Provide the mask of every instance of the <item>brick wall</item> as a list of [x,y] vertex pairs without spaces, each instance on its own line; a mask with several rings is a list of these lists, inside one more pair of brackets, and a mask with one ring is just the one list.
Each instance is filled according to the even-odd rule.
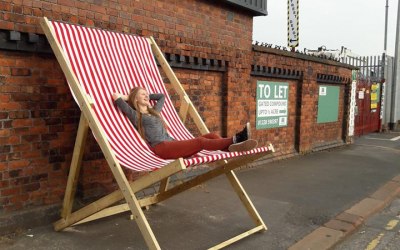
[[73,146],[73,139],[71,135],[76,129],[76,123],[79,113],[65,84],[64,78],[58,65],[53,56],[46,56],[15,52],[0,51],[0,72],[2,76],[0,83],[1,144],[0,165],[1,180],[0,197],[2,208],[7,210],[20,208],[29,205],[49,204],[59,201],[59,196],[63,194],[61,186],[65,183],[65,175]]
[[[257,132],[258,137],[265,138],[273,143],[282,154],[298,151],[303,154],[310,151],[317,147],[340,142],[345,136],[343,128],[347,124],[345,107],[348,100],[345,99],[345,84],[348,84],[351,76],[351,69],[345,67],[339,63],[308,57],[300,54],[259,47],[255,46],[255,50],[253,53],[253,65],[303,72],[301,79],[296,80],[288,79],[287,74],[278,74],[274,77],[252,77],[252,82],[253,94],[255,91],[256,80],[289,82],[289,109],[288,126],[284,128],[261,130]],[[317,124],[319,84],[333,84],[328,82],[317,82],[317,74],[332,75],[345,79],[335,83],[336,86],[340,86],[338,122],[323,123]],[[253,110],[252,114],[256,114]]]
[[[248,121],[255,127],[255,85],[257,80],[286,81],[290,84],[289,126],[284,128],[252,131],[262,146],[269,140],[277,145],[278,155],[285,155],[313,150],[313,146],[341,139],[342,127],[341,122],[316,126],[315,102],[318,96],[316,77],[317,73],[351,77],[351,71],[341,65],[330,64],[326,59],[316,62],[269,51],[252,51],[252,17],[249,13],[217,1],[199,0],[175,1],[171,0],[157,1],[81,1],[59,0],[37,1],[7,0],[0,3],[0,29],[41,34],[38,17],[46,16],[51,20],[56,20],[147,36],[154,36],[162,51],[174,55],[220,60],[226,62],[224,70],[216,71],[174,68],[175,72],[211,131],[218,132],[225,136],[230,136]],[[6,212],[36,206],[61,203],[67,179],[80,113],[69,91],[63,75],[53,54],[0,50],[0,211]],[[77,193],[84,199],[104,194],[115,188],[115,183],[99,147],[90,134],[85,150],[84,159]],[[305,74],[300,80],[277,77],[267,77],[251,76],[252,64],[300,70]],[[190,119],[187,125],[194,134],[198,133]],[[138,173],[127,173],[132,180]],[[177,95],[171,97],[178,107]],[[340,114],[344,114],[345,110],[341,105]],[[344,87],[340,96],[343,101]],[[166,79],[167,87],[171,89]]]

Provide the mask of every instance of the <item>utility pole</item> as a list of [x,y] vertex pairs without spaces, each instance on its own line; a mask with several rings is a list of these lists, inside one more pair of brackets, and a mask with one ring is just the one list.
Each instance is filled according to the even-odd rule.
[[388,10],[389,6],[388,4],[388,0],[386,0],[385,13],[385,30],[384,45],[384,52],[386,55],[387,51],[387,38],[388,22]]
[[[383,104],[382,100],[383,100],[387,97],[383,96],[387,92],[386,90],[387,86],[385,74],[386,67],[387,43],[387,39],[388,19],[388,10],[389,6],[388,4],[388,0],[386,0],[385,13],[385,22],[384,43],[384,49],[382,54],[381,69],[381,94],[380,99],[382,104]],[[383,110],[387,108],[385,105],[381,105],[381,118],[379,128],[379,132],[383,131],[382,130],[382,122],[384,122],[384,124],[387,124],[387,119],[384,114],[385,110]]]
[[387,46],[387,38],[388,20],[388,9],[389,5],[388,4],[388,0],[386,0],[385,13],[385,25],[384,42],[384,49],[382,57],[382,71],[381,78],[384,82],[385,77],[385,73],[384,72],[386,64]]
[[400,63],[399,59],[400,49],[399,39],[400,31],[400,0],[398,2],[398,8],[396,30],[395,52],[394,63],[393,79],[392,83],[391,104],[390,121],[389,126],[391,130],[393,130],[397,127],[395,125],[397,121],[396,120],[396,112],[398,111],[396,105],[397,87],[396,89],[397,84],[400,80]]

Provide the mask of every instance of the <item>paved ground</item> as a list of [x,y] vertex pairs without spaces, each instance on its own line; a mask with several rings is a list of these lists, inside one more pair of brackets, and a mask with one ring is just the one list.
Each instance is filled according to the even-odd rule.
[[376,249],[397,250],[400,248],[400,198],[396,198],[389,206],[366,221],[366,223],[350,237],[336,247],[335,250],[360,249],[372,250]]
[[[326,246],[330,246],[355,230],[360,223],[386,205],[400,190],[400,140],[394,141],[389,140],[400,135],[400,133],[376,134],[357,139],[355,144],[331,150],[296,157],[268,164],[262,167],[240,171],[237,175],[269,229],[265,232],[256,234],[232,245],[227,249],[286,249],[292,246],[292,249],[322,249]],[[206,249],[250,228],[253,224],[225,178],[218,178],[202,186],[188,191],[156,206],[145,212],[151,226],[163,249]],[[21,232],[18,236],[11,239],[4,238],[0,244],[0,249],[147,249],[136,224],[129,220],[127,213],[94,222],[85,224],[57,233],[53,231],[50,225]],[[344,213],[347,217],[343,221],[331,220]],[[348,225],[352,230],[341,228]],[[354,249],[344,247],[340,249]]]

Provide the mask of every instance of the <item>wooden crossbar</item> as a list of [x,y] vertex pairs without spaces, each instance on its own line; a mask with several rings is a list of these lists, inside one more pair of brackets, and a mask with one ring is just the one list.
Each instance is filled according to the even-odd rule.
[[[57,232],[84,219],[110,206],[123,199],[123,196],[121,190],[116,190],[110,194],[105,196],[98,200],[70,214],[67,218],[63,218],[54,223],[54,227]],[[143,189],[184,169],[185,167],[181,158],[162,168],[152,172],[147,173],[146,175],[135,181],[130,183],[130,187],[133,194]],[[138,204],[139,208],[141,206]]]
[[146,199],[140,202],[141,206],[145,206],[157,203],[165,200],[180,193],[198,185],[216,177],[227,172],[251,162],[271,153],[272,152],[266,152],[258,154],[249,156],[243,156],[227,162],[226,164],[224,160],[220,160],[220,166],[216,168],[201,175],[197,176],[192,179],[174,187],[162,193],[157,194]]
[[221,249],[238,241],[246,237],[258,232],[265,230],[263,226],[259,225],[261,226],[257,226],[252,229],[249,230],[230,239],[223,242],[215,246],[208,249],[209,250],[214,250]]

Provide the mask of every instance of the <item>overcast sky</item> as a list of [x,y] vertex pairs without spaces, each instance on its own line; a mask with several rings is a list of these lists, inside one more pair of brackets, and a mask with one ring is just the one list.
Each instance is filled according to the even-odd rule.
[[[353,52],[359,55],[378,55],[382,54],[384,47],[385,10],[386,0],[299,0],[299,25],[300,51],[304,48],[311,49],[316,49],[322,45],[325,45],[327,49],[339,49],[343,46],[349,49]],[[287,46],[287,0],[268,0],[267,4],[268,16],[254,17],[254,23],[253,40],[261,42],[271,43],[275,45]],[[395,45],[398,0],[389,0],[388,39],[388,55],[394,55]]]

